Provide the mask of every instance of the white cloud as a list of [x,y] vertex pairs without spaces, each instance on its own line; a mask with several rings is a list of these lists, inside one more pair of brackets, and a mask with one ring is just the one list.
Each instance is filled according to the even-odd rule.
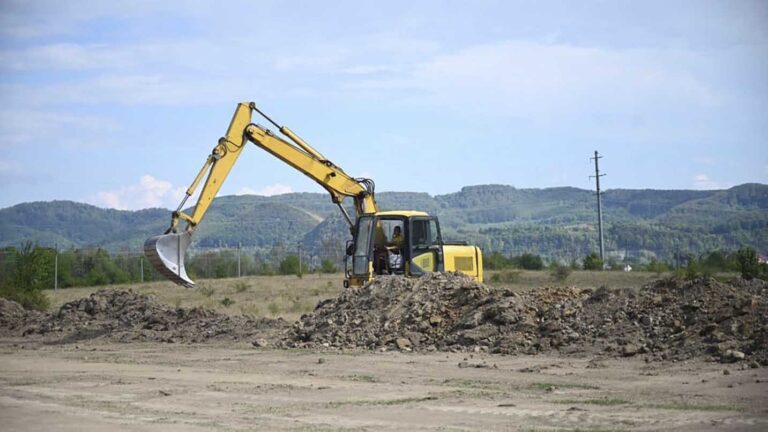
[[290,186],[283,185],[278,183],[279,184],[270,185],[266,186],[259,190],[254,189],[249,187],[244,187],[239,190],[235,195],[252,195],[271,196],[285,194],[294,192]]
[[95,205],[123,210],[134,210],[159,207],[166,208],[176,208],[184,194],[186,188],[174,186],[171,182],[156,179],[150,175],[143,175],[137,184],[122,187],[116,190],[100,192],[90,197],[87,201]]
[[441,105],[474,110],[486,108],[494,112],[501,110],[508,114],[527,118],[571,113],[582,114],[586,112],[629,113],[645,110],[647,106],[670,104],[677,106],[692,104],[696,106],[713,106],[718,104],[718,97],[699,76],[706,66],[706,59],[686,51],[664,50],[617,50],[523,41],[506,41],[497,43],[470,47],[451,53],[435,56],[423,62],[412,64],[405,74],[377,79],[361,79],[347,83],[345,87],[354,92],[362,91],[375,94],[390,94],[395,91],[407,98],[428,99]]
[[732,186],[727,183],[718,182],[712,179],[706,174],[696,174],[693,179],[693,187],[696,189],[705,190],[709,190],[726,189]]

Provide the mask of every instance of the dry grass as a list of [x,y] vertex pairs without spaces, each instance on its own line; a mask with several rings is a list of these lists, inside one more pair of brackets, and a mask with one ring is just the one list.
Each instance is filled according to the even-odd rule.
[[[637,289],[650,282],[665,276],[650,272],[595,271],[572,271],[564,282],[554,281],[550,272],[546,270],[542,271],[531,271],[521,270],[513,281],[493,283],[495,287],[510,289],[519,292],[523,292],[537,288],[557,286],[567,286],[581,288],[596,288],[603,286],[610,288],[630,288]],[[490,271],[485,273],[485,280],[489,282],[496,272]]]
[[[168,282],[157,282],[96,287],[72,288],[45,291],[51,301],[50,310],[56,310],[64,303],[87,296],[100,289],[131,289],[142,294],[153,295],[161,302],[178,307],[190,307],[201,306],[232,315],[246,314],[255,316],[282,317],[288,320],[295,320],[303,314],[311,312],[319,301],[334,297],[342,291],[343,274],[312,274],[299,278],[295,276],[256,276],[239,278],[198,280],[196,289],[187,289]],[[602,286],[610,288],[638,288],[659,277],[656,273],[638,272],[602,272],[574,271],[564,283],[553,282],[549,271],[520,271],[512,281],[492,283],[495,288],[510,289],[520,292],[550,286],[562,285],[584,288],[596,288]],[[490,280],[495,272],[486,272],[486,281]]]
[[160,302],[179,307],[203,306],[220,312],[234,315],[245,314],[257,316],[282,317],[288,320],[295,320],[303,314],[311,312],[319,301],[336,296],[342,289],[343,275],[339,273],[330,275],[322,274],[305,275],[302,279],[295,276],[257,276],[240,278],[199,280],[196,288],[189,289],[167,282],[160,282],[92,287],[59,289],[59,291],[47,290],[46,293],[51,301],[50,310],[56,310],[64,303],[87,296],[100,289],[131,289],[142,294],[153,295]]

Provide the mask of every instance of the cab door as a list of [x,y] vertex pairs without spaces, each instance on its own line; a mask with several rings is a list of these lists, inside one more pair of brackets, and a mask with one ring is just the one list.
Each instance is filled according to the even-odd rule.
[[420,275],[429,272],[434,272],[443,271],[444,267],[443,262],[443,258],[442,241],[437,218],[431,217],[411,217],[409,225],[408,236],[410,253],[409,266],[411,275]]
[[374,218],[370,216],[359,217],[357,222],[355,239],[354,237],[352,247],[347,253],[351,252],[352,265],[351,276],[359,279],[368,280],[371,275],[372,233],[374,226]]

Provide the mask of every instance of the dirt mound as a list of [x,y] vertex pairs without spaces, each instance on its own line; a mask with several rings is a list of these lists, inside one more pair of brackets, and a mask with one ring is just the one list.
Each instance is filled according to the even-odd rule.
[[383,277],[363,287],[348,289],[337,298],[320,303],[312,314],[306,315],[294,326],[283,344],[288,347],[393,348],[404,350],[470,350],[500,353],[535,353],[554,350],[566,353],[604,353],[623,356],[646,354],[649,359],[682,359],[704,356],[713,356],[723,361],[751,360],[768,365],[768,284],[762,281],[722,283],[710,279],[687,282],[664,280],[653,283],[638,291],[605,289],[543,288],[524,294],[494,289],[457,274],[433,274],[417,279]]
[[[64,342],[104,337],[118,341],[204,342],[211,340],[251,340],[256,337],[274,337],[273,333],[288,326],[285,321],[243,316],[229,316],[202,308],[175,308],[156,302],[154,297],[138,294],[130,290],[112,290],[104,289],[87,297],[64,304],[55,314],[42,314],[30,312],[11,306],[0,304],[0,323],[14,335],[43,335]],[[16,320],[12,326],[4,323],[9,320]]]
[[483,351],[505,354],[550,352],[596,354],[619,356],[643,355],[650,360],[680,360],[695,357],[711,358],[726,362],[743,360],[768,365],[768,283],[759,280],[724,283],[710,279],[685,282],[670,279],[657,281],[639,290],[617,289],[541,288],[522,294],[483,285],[459,274],[431,274],[420,278],[382,277],[363,287],[347,289],[336,298],[320,302],[313,313],[304,316],[292,327],[282,320],[223,315],[204,308],[174,308],[129,290],[101,290],[88,297],[65,304],[54,314],[25,311],[16,303],[0,299],[0,328],[9,336],[41,336],[45,341],[68,342],[102,337],[120,341],[204,342],[214,340],[246,340],[258,346],[358,348],[373,349]]

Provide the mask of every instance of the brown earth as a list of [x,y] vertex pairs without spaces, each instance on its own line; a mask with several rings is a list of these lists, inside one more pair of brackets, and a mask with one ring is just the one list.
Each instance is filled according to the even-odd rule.
[[175,308],[129,290],[104,290],[65,304],[55,313],[26,312],[18,304],[0,299],[0,415],[7,430],[368,430],[763,430],[768,429],[768,371],[766,367],[766,283],[759,281],[657,281],[638,290],[620,289],[543,288],[520,293],[479,284],[459,275],[447,274],[414,279],[384,278],[325,301],[292,325],[283,320],[227,315],[202,308]]
[[290,347],[330,347],[437,351],[453,350],[510,354],[551,352],[589,354],[600,353],[613,356],[644,355],[648,360],[686,359],[696,357],[727,362],[743,360],[762,365],[768,365],[768,284],[759,280],[723,283],[710,279],[684,282],[673,279],[659,280],[638,290],[543,288],[521,294],[510,291],[496,290],[457,274],[433,274],[417,279],[383,277],[361,288],[345,290],[339,297],[320,303],[314,312],[301,318],[282,345]]
[[[514,356],[479,353],[404,353],[398,352],[285,350],[257,348],[245,343],[219,342],[200,344],[114,343],[102,338],[70,344],[43,344],[0,337],[0,429],[11,431],[261,431],[697,431],[762,431],[768,429],[768,368],[751,369],[742,363],[725,365],[697,360],[647,363],[638,358],[594,358],[547,354]],[[488,367],[460,367],[468,364]]]
[[0,324],[6,334],[66,343],[97,338],[123,342],[146,341],[177,343],[216,341],[247,341],[256,345],[286,348],[329,348],[419,351],[463,351],[508,354],[555,352],[567,354],[622,356],[641,355],[649,361],[697,358],[727,362],[743,361],[755,366],[768,364],[768,283],[759,280],[747,281],[739,279],[726,283],[705,279],[685,282],[673,279],[658,280],[638,290],[583,289],[564,287],[538,289],[523,293],[495,289],[457,274],[432,274],[417,279],[382,277],[364,287],[347,289],[337,297],[320,302],[313,313],[304,316],[291,327],[285,320],[226,315],[203,308],[175,308],[129,290],[101,290],[88,297],[66,303],[55,313],[45,314],[25,311],[12,301],[0,300]]

